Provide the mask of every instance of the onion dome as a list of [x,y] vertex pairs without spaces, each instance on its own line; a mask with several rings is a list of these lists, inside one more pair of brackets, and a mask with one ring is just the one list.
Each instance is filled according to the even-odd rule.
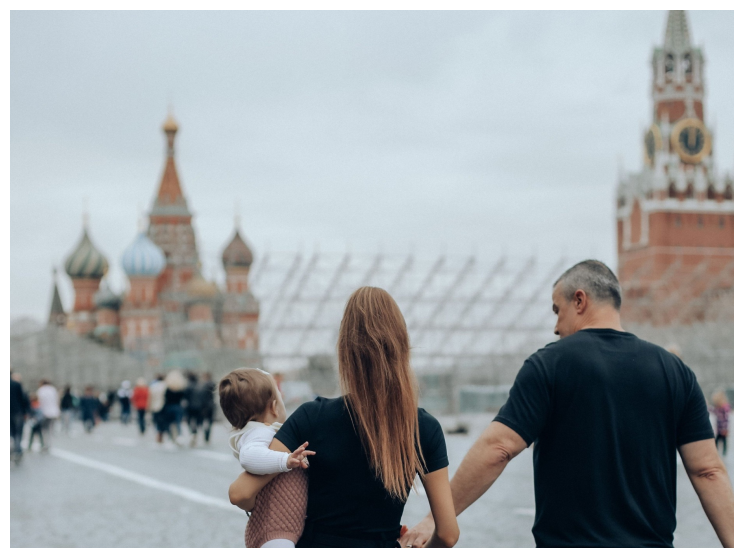
[[176,133],[178,130],[178,125],[170,111],[162,127],[163,131],[167,133]]
[[187,285],[187,293],[190,298],[195,299],[211,299],[215,297],[218,290],[216,286],[213,282],[210,282],[203,278],[200,273],[196,273]]
[[253,255],[251,250],[241,236],[237,229],[235,235],[223,252],[222,257],[222,261],[225,268],[229,266],[234,267],[242,267],[249,268],[253,261]]
[[109,308],[114,310],[118,309],[121,303],[120,297],[112,292],[108,285],[108,282],[104,280],[101,284],[98,291],[94,294],[94,302],[97,308]]
[[71,278],[76,279],[88,278],[99,279],[108,271],[108,263],[105,257],[98,251],[89,238],[87,228],[84,228],[82,238],[72,254],[67,258],[65,265],[65,271]]
[[166,265],[166,259],[162,250],[147,236],[145,232],[140,232],[132,243],[124,252],[122,259],[122,264],[126,274],[129,276],[156,276],[160,274]]

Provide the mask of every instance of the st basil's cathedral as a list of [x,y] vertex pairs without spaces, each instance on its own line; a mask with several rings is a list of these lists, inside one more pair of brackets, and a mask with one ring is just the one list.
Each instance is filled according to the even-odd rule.
[[55,281],[50,323],[66,327],[81,337],[91,338],[107,346],[120,349],[130,356],[154,368],[178,367],[199,369],[203,367],[203,353],[232,352],[235,361],[247,365],[258,358],[258,329],[259,305],[252,293],[248,278],[254,255],[237,227],[221,254],[226,276],[224,290],[203,277],[190,210],[181,186],[175,163],[175,140],[178,129],[177,123],[170,114],[163,125],[167,146],[165,166],[156,197],[149,215],[149,225],[141,229],[122,255],[122,266],[128,278],[129,289],[120,295],[112,292],[105,278],[109,267],[107,259],[92,241],[86,222],[83,226],[82,238],[66,259],[64,268],[74,287],[74,304],[70,313],[64,312]]

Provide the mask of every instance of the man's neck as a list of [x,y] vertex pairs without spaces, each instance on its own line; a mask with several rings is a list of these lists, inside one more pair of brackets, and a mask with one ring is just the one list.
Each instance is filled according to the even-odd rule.
[[611,329],[619,331],[625,331],[622,327],[619,312],[610,306],[601,306],[593,309],[591,313],[585,317],[585,319],[578,330],[587,329]]

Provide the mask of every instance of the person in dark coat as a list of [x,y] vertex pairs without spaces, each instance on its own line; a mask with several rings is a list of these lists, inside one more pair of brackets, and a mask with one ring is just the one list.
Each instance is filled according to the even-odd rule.
[[201,414],[204,431],[204,439],[205,443],[209,443],[210,439],[211,428],[213,423],[215,408],[215,404],[214,395],[216,387],[209,372],[205,372],[202,376],[202,380],[197,387],[200,402]]
[[186,375],[188,383],[184,393],[184,399],[186,403],[186,419],[191,435],[190,447],[195,447],[196,443],[198,430],[201,426],[203,420],[202,415],[201,402],[198,390],[198,380],[197,375],[193,372],[189,371]]
[[80,400],[80,405],[81,417],[83,422],[84,428],[87,433],[91,432],[95,425],[95,417],[97,412],[99,411],[101,402],[95,395],[93,387],[89,385],[85,388],[84,393]]
[[14,444],[13,449],[13,456],[15,463],[19,462],[23,454],[21,442],[25,420],[25,418],[29,411],[29,400],[23,389],[21,384],[14,376],[11,370],[10,387],[10,433],[13,439]]
[[72,394],[71,385],[65,386],[63,394],[60,400],[60,407],[62,422],[62,428],[65,433],[69,433],[70,424],[75,412],[76,405],[75,404],[75,399]]

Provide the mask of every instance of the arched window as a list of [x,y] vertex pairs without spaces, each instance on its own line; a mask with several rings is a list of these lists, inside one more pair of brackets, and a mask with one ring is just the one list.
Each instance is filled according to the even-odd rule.
[[710,183],[707,189],[707,199],[715,199],[715,193],[714,184]]
[[694,196],[694,188],[692,183],[688,183],[685,193],[685,197],[688,198],[693,198]]
[[673,54],[669,53],[666,55],[665,62],[665,72],[666,74],[670,74],[674,72],[674,59]]
[[669,186],[668,193],[668,197],[671,198],[675,198],[677,195],[676,184],[672,181]]
[[726,185],[724,192],[724,199],[728,200],[732,200],[733,198],[733,186],[731,182],[727,182]]
[[690,53],[686,53],[683,58],[683,63],[684,73],[689,76],[692,72],[692,62]]

